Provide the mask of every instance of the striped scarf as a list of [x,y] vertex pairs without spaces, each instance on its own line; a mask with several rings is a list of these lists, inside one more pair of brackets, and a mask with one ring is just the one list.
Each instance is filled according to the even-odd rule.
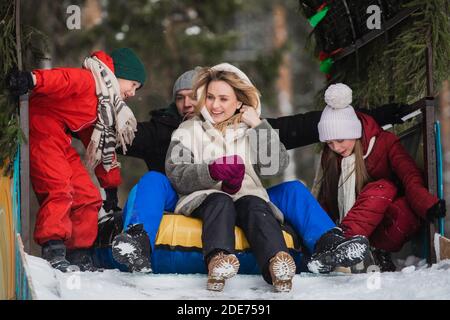
[[87,158],[88,166],[94,168],[101,162],[104,168],[107,172],[116,167],[120,167],[115,150],[117,146],[121,147],[124,154],[127,152],[126,144],[131,145],[135,135],[134,133],[137,129],[137,122],[132,111],[121,98],[119,84],[114,74],[101,60],[94,56],[86,58],[83,63],[83,67],[91,71],[94,77],[96,85],[96,92],[98,100],[97,113],[97,120],[87,150]]

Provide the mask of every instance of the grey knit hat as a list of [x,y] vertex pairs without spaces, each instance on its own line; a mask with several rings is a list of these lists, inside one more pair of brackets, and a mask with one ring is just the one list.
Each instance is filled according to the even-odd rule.
[[193,80],[195,77],[197,73],[200,68],[196,67],[197,68],[184,72],[175,82],[173,88],[173,100],[175,100],[176,93],[181,90],[190,89],[194,88],[193,87]]

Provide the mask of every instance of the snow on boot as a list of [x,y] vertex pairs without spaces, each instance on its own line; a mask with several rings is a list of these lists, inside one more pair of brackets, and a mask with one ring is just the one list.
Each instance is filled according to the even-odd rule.
[[296,266],[294,261],[290,254],[280,251],[275,256],[270,259],[269,264],[269,271],[272,279],[272,283],[274,287],[277,292],[289,292],[292,288],[292,280],[295,274],[296,270]]
[[236,275],[239,269],[240,265],[239,261],[234,254],[227,254],[221,251],[213,256],[209,261],[208,266],[208,271],[207,290],[216,291],[222,291],[225,284],[225,280],[230,278]]
[[104,270],[103,269],[95,267],[93,262],[91,249],[74,249],[70,250],[67,250],[66,258],[70,262],[71,266],[76,266],[78,267],[80,271],[85,272],[87,271],[92,272],[98,271],[102,272]]
[[151,273],[152,271],[150,261],[151,250],[149,237],[143,228],[143,224],[137,224],[129,227],[127,231],[116,236],[112,242],[112,254],[114,259],[118,262],[126,266],[130,272],[134,272]]
[[66,272],[70,271],[69,267],[70,265],[69,261],[66,260],[66,248],[62,240],[50,240],[42,245],[42,258],[46,260],[50,263],[52,267],[61,271]]
[[310,261],[308,264],[308,269],[314,273],[328,273],[334,270],[337,266],[346,267],[350,267],[363,261],[369,250],[369,242],[367,238],[363,236],[357,235],[347,239],[343,234],[342,229],[336,227],[323,234],[316,244],[315,252],[312,256]]
[[375,263],[380,269],[381,272],[395,272],[397,268],[396,267],[392,260],[390,252],[380,249],[375,249],[375,247],[372,251]]

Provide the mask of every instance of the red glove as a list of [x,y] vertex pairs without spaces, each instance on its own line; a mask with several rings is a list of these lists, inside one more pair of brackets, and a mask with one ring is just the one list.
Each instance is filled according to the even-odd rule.
[[222,191],[231,194],[235,194],[240,190],[244,176],[245,172],[245,166],[242,158],[236,154],[232,156],[225,156],[217,159],[208,165],[209,170],[210,174],[213,179],[218,181],[222,181]]

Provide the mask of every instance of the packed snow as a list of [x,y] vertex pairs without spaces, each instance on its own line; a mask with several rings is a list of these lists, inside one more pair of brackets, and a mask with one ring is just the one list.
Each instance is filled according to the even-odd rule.
[[65,273],[52,269],[48,262],[38,257],[27,255],[27,264],[37,299],[71,299],[75,300],[108,299],[159,299],[175,300],[204,299],[249,299],[253,300],[268,299],[300,300],[319,299],[363,299],[386,300],[413,299],[450,299],[450,260],[445,260],[428,268],[424,260],[413,257],[397,262],[403,265],[401,271],[384,273],[317,275],[309,273],[297,274],[294,279],[292,292],[286,293],[276,293],[259,275],[238,275],[227,281],[223,292],[211,292],[206,290],[206,275],[200,274],[189,275],[167,274],[134,274],[121,272],[117,270],[106,270],[102,272],[83,272]]

